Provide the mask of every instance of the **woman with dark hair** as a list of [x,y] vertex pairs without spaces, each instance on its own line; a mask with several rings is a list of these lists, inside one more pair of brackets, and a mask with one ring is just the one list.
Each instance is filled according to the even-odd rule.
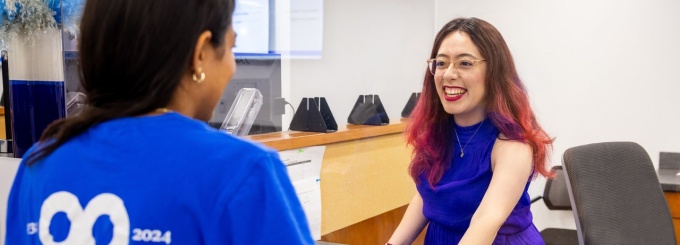
[[283,164],[278,158],[277,153],[212,129],[204,121],[209,120],[222,93],[235,71],[235,62],[232,50],[236,35],[232,28],[233,0],[87,0],[81,25],[80,48],[82,84],[88,99],[86,108],[80,115],[53,123],[45,130],[40,141],[28,152],[19,169],[9,197],[6,244],[126,244],[130,243],[173,244],[313,244],[305,216]]
[[410,244],[428,224],[424,244],[543,244],[543,240],[533,223],[530,208],[530,198],[527,192],[531,178],[540,175],[549,177],[553,174],[545,167],[553,141],[538,123],[530,106],[526,90],[516,71],[512,56],[502,36],[491,24],[477,18],[457,18],[446,24],[436,36],[423,85],[422,94],[405,133],[408,143],[414,147],[414,155],[410,167],[410,173],[415,182],[418,191],[412,200],[400,224],[387,244]]

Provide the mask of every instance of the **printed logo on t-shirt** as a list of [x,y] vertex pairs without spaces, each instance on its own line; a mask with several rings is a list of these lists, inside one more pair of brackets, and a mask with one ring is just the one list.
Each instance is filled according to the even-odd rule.
[[[93,227],[98,218],[105,215],[108,215],[113,228],[110,244],[128,244],[130,239],[134,241],[149,242],[162,242],[167,244],[171,244],[171,232],[167,231],[164,233],[159,230],[142,229],[136,228],[132,230],[134,236],[130,237],[130,222],[127,210],[121,198],[111,193],[103,193],[94,197],[83,209],[77,197],[70,192],[60,191],[49,196],[43,203],[41,207],[40,218],[38,223],[32,222],[27,224],[27,234],[32,235],[38,233],[40,241],[44,244],[95,244],[95,239],[93,236]],[[66,237],[63,241],[56,242],[49,228],[53,218],[56,214],[64,212],[71,223],[70,228]]]

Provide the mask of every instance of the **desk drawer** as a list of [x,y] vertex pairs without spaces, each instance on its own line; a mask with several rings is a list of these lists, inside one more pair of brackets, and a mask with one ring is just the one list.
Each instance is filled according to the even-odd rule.
[[678,245],[680,245],[680,219],[675,219],[674,217],[673,221],[674,231],[675,231],[676,243]]
[[678,192],[664,192],[665,197],[669,206],[670,211],[672,216],[675,220],[676,218],[680,219],[680,193]]
[[665,197],[669,206],[670,211],[673,218],[673,223],[676,239],[676,245],[680,245],[680,193],[678,192],[664,192]]

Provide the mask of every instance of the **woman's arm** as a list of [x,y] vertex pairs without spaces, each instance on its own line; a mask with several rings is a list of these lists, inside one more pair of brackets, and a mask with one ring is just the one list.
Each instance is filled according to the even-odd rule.
[[416,192],[405,213],[399,225],[393,234],[388,243],[395,245],[403,245],[411,244],[415,239],[421,232],[427,223],[427,219],[425,218],[422,211],[423,207],[423,202],[420,194]]
[[532,165],[533,153],[530,146],[521,142],[504,140],[496,140],[491,157],[493,176],[491,180],[490,185],[483,198],[480,205],[473,215],[470,226],[464,235],[459,244],[492,244],[501,226],[507,219],[513,209],[517,204],[524,190],[532,172],[533,164]]

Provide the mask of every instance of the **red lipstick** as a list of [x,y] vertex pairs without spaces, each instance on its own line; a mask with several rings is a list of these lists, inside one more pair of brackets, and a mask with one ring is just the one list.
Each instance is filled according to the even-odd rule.
[[[467,92],[467,90],[461,87],[455,86],[443,86],[442,90],[443,88],[444,99],[451,102],[456,101],[462,98]],[[452,89],[456,90],[456,92],[460,91],[463,93],[458,93],[455,95],[450,95],[446,93],[447,89]]]

